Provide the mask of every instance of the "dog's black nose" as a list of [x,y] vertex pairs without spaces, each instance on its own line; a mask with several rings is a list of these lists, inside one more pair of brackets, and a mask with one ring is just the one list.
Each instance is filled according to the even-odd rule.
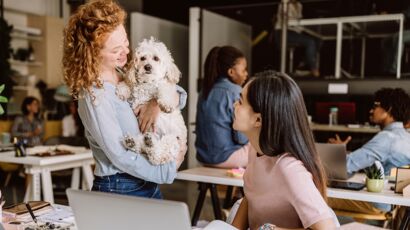
[[144,69],[147,71],[151,71],[152,67],[150,64],[148,64],[144,66]]

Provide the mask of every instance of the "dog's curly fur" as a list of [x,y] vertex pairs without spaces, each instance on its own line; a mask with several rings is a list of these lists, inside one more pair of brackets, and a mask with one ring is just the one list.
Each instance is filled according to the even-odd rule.
[[146,154],[150,162],[155,165],[166,163],[175,159],[180,150],[179,142],[186,144],[187,140],[187,129],[180,111],[178,108],[174,108],[171,95],[176,92],[176,85],[179,81],[181,74],[172,57],[169,51],[163,43],[151,37],[150,39],[144,39],[136,48],[132,66],[126,75],[125,81],[120,83],[117,87],[116,92],[120,98],[129,102],[134,110],[138,106],[146,103],[152,99],[156,99],[161,109],[156,125],[156,133],[150,132],[136,136],[125,135],[123,143],[126,148],[136,152]]

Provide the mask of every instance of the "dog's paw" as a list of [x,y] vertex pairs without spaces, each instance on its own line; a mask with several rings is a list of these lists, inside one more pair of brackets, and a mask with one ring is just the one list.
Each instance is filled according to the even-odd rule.
[[162,103],[159,101],[158,100],[158,104],[161,110],[162,111],[166,113],[170,113],[173,112],[174,108],[171,106],[164,103]]
[[128,149],[135,151],[137,148],[137,144],[134,139],[134,138],[128,135],[126,135],[123,140],[123,145]]
[[120,83],[116,88],[116,91],[115,92],[119,99],[121,100],[125,100],[129,98],[131,94],[129,87],[124,83]]
[[149,132],[145,134],[144,135],[144,141],[145,145],[149,148],[153,147],[157,141],[156,138],[157,140],[157,138],[154,133]]

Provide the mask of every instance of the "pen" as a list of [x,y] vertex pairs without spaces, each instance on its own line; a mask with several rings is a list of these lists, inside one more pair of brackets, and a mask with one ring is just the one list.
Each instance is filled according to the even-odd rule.
[[26,203],[26,207],[30,214],[34,222],[37,224],[37,220],[32,210],[30,205],[28,204],[30,203]]

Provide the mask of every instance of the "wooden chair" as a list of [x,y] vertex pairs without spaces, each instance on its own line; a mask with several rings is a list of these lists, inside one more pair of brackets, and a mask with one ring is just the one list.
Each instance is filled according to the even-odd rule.
[[13,173],[19,171],[22,167],[22,166],[18,164],[8,163],[0,163],[0,170],[6,174],[5,179],[3,185],[3,187],[7,187],[9,184],[11,180]]
[[378,214],[369,214],[353,212],[337,210],[334,210],[334,211],[337,216],[341,216],[350,217],[354,219],[357,222],[363,223],[364,222],[367,220],[379,220],[384,221],[384,227],[387,227],[388,222],[392,220],[392,213],[390,212]]

